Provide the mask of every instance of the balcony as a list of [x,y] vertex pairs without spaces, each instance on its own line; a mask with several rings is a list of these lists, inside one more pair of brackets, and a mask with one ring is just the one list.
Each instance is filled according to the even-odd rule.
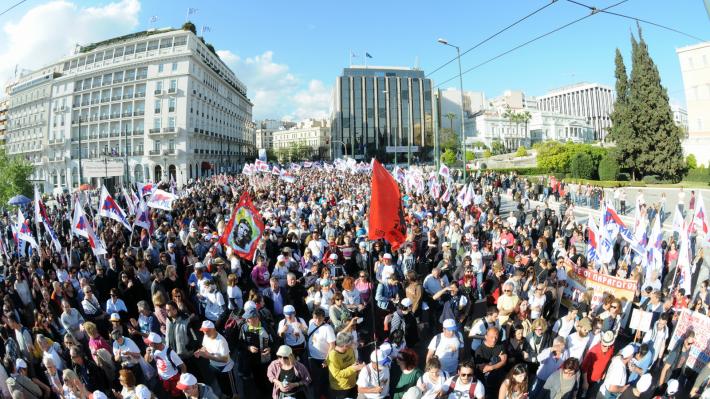
[[160,155],[160,150],[150,150],[149,153],[149,155],[153,156]]
[[144,134],[144,129],[141,129],[137,130],[139,129],[133,131],[133,133],[134,136],[139,136]]
[[136,80],[146,79],[147,78],[147,74],[140,74],[136,76]]
[[153,128],[149,130],[150,135],[151,134],[160,133],[161,129],[159,128]]
[[162,94],[162,90],[157,89],[154,91],[154,95],[160,95]]
[[155,108],[154,111],[155,114],[157,114],[161,113],[161,109],[159,108]]
[[134,150],[133,153],[134,156],[142,156],[144,153],[144,151],[142,150]]
[[173,133],[177,130],[176,129],[175,127],[165,127],[167,128],[163,128],[163,132],[168,133]]
[[177,89],[172,87],[168,89],[168,93],[173,94],[171,93],[176,93]]
[[169,107],[168,111],[171,113],[175,112],[175,107]]
[[144,110],[133,111],[133,116],[143,116],[144,114]]
[[172,149],[168,149],[164,150],[164,154],[167,155],[171,155],[175,154],[175,150],[174,148]]

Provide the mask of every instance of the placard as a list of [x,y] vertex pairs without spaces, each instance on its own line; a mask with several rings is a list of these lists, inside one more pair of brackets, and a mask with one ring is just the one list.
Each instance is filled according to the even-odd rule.
[[639,309],[634,309],[632,312],[630,321],[629,328],[643,332],[647,332],[651,330],[651,326],[653,318],[653,313]]
[[633,302],[638,283],[634,280],[624,279],[600,273],[591,269],[583,268],[577,266],[569,260],[566,260],[567,282],[562,299],[562,304],[569,308],[582,297],[589,288],[594,289],[594,294],[592,300],[592,306],[595,307],[602,303],[603,293],[610,293],[616,298],[622,299],[628,304]]
[[687,309],[683,309],[680,314],[678,319],[669,344],[667,352],[669,352],[674,348],[676,344],[681,344],[688,331],[694,331],[695,335],[695,343],[691,348],[686,362],[686,366],[699,373],[710,360],[710,317],[697,312],[692,312]]

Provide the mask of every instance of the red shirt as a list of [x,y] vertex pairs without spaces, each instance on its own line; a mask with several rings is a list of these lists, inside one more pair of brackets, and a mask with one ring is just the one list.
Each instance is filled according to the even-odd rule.
[[585,356],[581,365],[581,369],[586,375],[588,383],[597,382],[601,380],[613,356],[614,350],[613,345],[608,349],[606,353],[603,353],[601,349],[601,343],[598,343],[592,347]]

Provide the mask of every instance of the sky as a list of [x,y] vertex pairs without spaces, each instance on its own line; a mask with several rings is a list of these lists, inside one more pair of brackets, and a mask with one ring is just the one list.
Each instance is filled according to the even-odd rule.
[[[328,117],[332,101],[331,93],[335,80],[350,63],[383,66],[417,66],[428,74],[455,56],[455,49],[437,43],[437,38],[444,38],[464,51],[517,20],[550,2],[546,0],[455,0],[435,2],[430,0],[364,0],[345,2],[326,0],[301,1],[283,0],[260,1],[184,0],[0,0],[0,13],[21,1],[17,6],[0,16],[0,81],[3,85],[15,74],[15,68],[33,70],[71,53],[77,43],[84,44],[153,27],[179,27],[186,21],[188,8],[196,8],[190,19],[205,36],[248,89],[248,96],[254,104],[253,115],[254,120],[266,118],[297,120]],[[614,86],[614,48],[620,48],[630,71],[630,35],[637,32],[634,20],[599,13],[463,74],[463,90],[482,91],[491,99],[507,90],[522,90],[528,95],[541,95],[554,88],[580,82],[597,82]],[[642,23],[643,35],[673,103],[685,104],[683,87],[676,49],[710,39],[710,18],[702,0],[627,0],[610,11],[672,27],[697,38],[690,37]],[[535,37],[589,14],[590,10],[566,0],[558,0],[543,10],[464,55],[461,60],[464,71],[501,54]],[[458,87],[458,65],[454,62],[428,76],[441,88]],[[602,9],[620,0],[578,0],[585,4]]]

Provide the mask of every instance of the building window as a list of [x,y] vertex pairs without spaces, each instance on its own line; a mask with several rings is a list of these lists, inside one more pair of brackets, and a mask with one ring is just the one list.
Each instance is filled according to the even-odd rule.
[[160,129],[161,127],[161,118],[154,118],[153,125],[154,129]]
[[176,99],[173,97],[172,96],[169,100],[169,112],[175,112],[176,103]]
[[168,120],[168,127],[171,128],[175,128],[175,117],[169,117]]
[[159,140],[155,140],[154,143],[153,150],[159,152],[161,147],[161,141]]
[[160,63],[158,68],[158,72],[161,73],[164,71],[164,64]]
[[155,107],[155,113],[160,113],[161,111],[161,101],[156,99],[154,105],[155,103],[154,109]]
[[177,62],[173,62],[172,64],[172,68],[171,68],[173,72],[177,71],[178,64]]

